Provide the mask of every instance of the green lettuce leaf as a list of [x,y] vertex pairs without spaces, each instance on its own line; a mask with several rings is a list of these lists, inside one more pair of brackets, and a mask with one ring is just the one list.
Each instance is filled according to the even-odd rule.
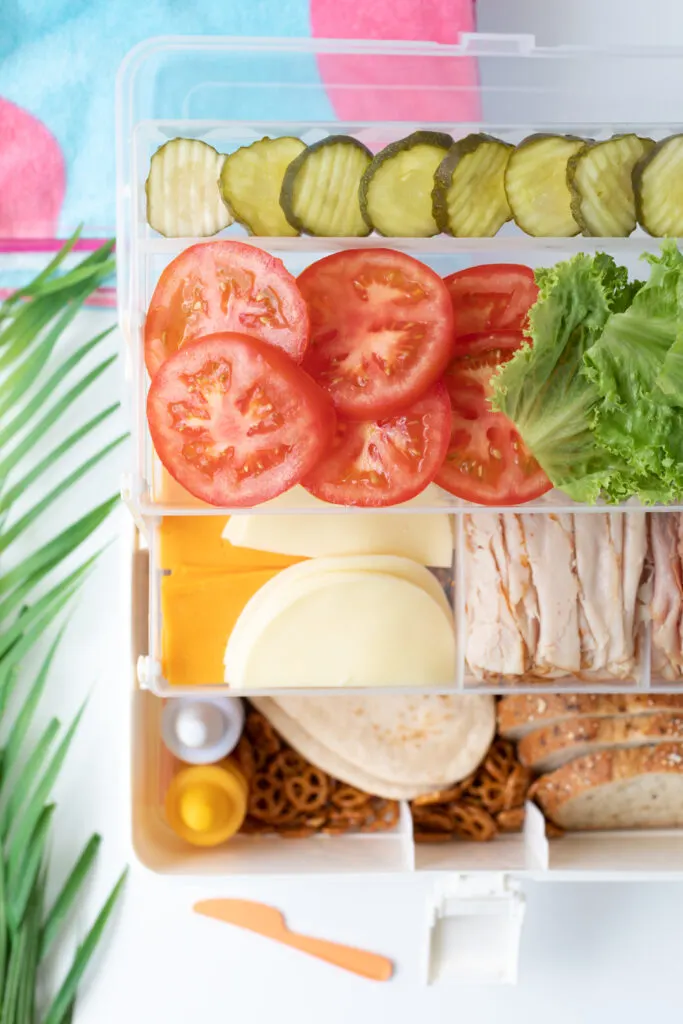
[[[681,273],[680,264],[683,260],[674,243],[665,243],[663,247],[663,255],[668,256],[672,268],[671,277],[671,288],[676,290],[676,302],[678,314],[676,322],[676,328],[671,346],[665,357],[659,374],[656,381],[657,386],[669,404],[675,407],[683,407],[683,332],[680,318],[683,311],[683,273]],[[678,270],[677,279],[673,281],[674,269]]]
[[524,442],[553,483],[576,501],[595,502],[614,476],[614,489],[628,489],[628,468],[597,442],[591,426],[600,394],[596,385],[584,372],[584,356],[600,335],[613,309],[624,308],[632,296],[633,286],[629,285],[627,272],[605,254],[594,257],[580,254],[570,260],[536,272],[540,290],[539,299],[531,311],[529,330],[531,344],[525,346],[494,376],[492,406],[514,422]]
[[633,491],[645,500],[672,501],[683,487],[683,417],[663,392],[661,378],[671,349],[681,338],[683,258],[674,243],[665,243],[660,256],[647,256],[651,269],[647,283],[639,290],[626,310],[611,316],[597,341],[584,355],[585,372],[601,396],[592,413],[592,429],[598,442],[629,466],[633,479]]

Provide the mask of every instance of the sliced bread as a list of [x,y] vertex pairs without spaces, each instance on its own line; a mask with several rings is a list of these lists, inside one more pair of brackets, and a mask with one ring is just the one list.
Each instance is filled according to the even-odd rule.
[[668,743],[654,746],[605,751],[576,759],[554,772],[538,779],[529,792],[546,816],[559,827],[568,831],[655,828],[673,828],[683,826],[683,744]]
[[581,715],[597,717],[650,714],[667,711],[683,713],[683,695],[625,693],[621,694],[554,694],[505,696],[497,704],[498,732],[506,738],[517,740],[540,725],[553,725],[564,720]]
[[518,755],[521,763],[538,773],[552,772],[575,758],[612,748],[626,748],[675,741],[683,741],[683,714],[668,712],[617,717],[604,717],[584,716],[566,719],[556,724],[542,727],[527,734],[518,742]]

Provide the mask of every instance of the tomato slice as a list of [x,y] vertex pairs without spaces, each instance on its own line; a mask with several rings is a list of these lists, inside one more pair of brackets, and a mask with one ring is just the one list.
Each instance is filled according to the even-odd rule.
[[284,492],[311,470],[334,437],[334,409],[325,393],[281,351],[257,339],[233,333],[214,334],[185,346],[165,361],[153,379],[146,402],[149,427],[156,452],[169,473],[194,496],[217,506],[249,507]]
[[457,354],[446,371],[444,382],[450,396],[452,411],[450,442],[445,460],[436,478],[437,484],[463,500],[485,505],[515,505],[534,499],[551,489],[552,485],[538,463],[526,449],[512,422],[503,415],[490,409],[488,399],[491,393],[490,379],[496,367],[510,359],[525,339],[521,331],[499,331],[463,337],[459,340]]
[[165,268],[154,291],[147,315],[144,334],[145,359],[149,375],[153,377],[165,359],[190,341],[215,332],[230,331],[246,333],[283,350],[296,362],[301,362],[308,342],[309,326],[308,311],[294,279],[280,260],[252,245],[235,241],[221,240],[208,243],[200,243],[186,249]]
[[304,480],[303,485],[316,496],[331,503],[367,507],[382,507],[397,504],[415,496],[433,481],[443,461],[449,444],[450,404],[446,388],[439,382],[408,408],[391,417],[370,421],[338,419],[335,438],[327,453]]
[[338,411],[349,419],[369,420],[391,415],[410,405],[438,380],[446,367],[452,348],[452,310],[448,293],[441,279],[428,267],[407,255],[387,249],[359,249],[336,253],[313,264],[298,277],[298,285],[308,304],[311,321],[311,341],[304,360],[305,369],[329,392]]
[[498,330],[522,330],[525,326],[529,310],[536,301],[538,293],[533,270],[527,266],[512,264],[493,264],[473,267],[453,274],[444,279],[453,303],[455,337]]

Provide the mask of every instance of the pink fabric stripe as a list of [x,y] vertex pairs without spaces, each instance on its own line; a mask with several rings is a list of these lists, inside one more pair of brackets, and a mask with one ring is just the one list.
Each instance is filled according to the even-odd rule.
[[[33,254],[58,252],[66,244],[67,239],[49,238],[9,238],[0,238],[0,254],[25,253],[33,253]],[[106,238],[79,238],[71,249],[75,252],[93,252],[110,240]]]

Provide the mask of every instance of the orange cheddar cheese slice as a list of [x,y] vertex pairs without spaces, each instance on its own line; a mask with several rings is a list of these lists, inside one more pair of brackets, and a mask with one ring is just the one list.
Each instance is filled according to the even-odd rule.
[[233,546],[221,536],[229,517],[224,516],[208,515],[204,516],[167,516],[163,518],[159,531],[160,551],[159,563],[161,568],[173,571],[183,566],[193,568],[205,568],[224,572],[284,568],[303,560],[299,557],[276,554]]
[[165,679],[171,686],[220,685],[224,678],[224,654],[228,638],[245,605],[261,587],[279,572],[279,568],[219,572],[185,568],[161,578],[162,645],[162,668]]

